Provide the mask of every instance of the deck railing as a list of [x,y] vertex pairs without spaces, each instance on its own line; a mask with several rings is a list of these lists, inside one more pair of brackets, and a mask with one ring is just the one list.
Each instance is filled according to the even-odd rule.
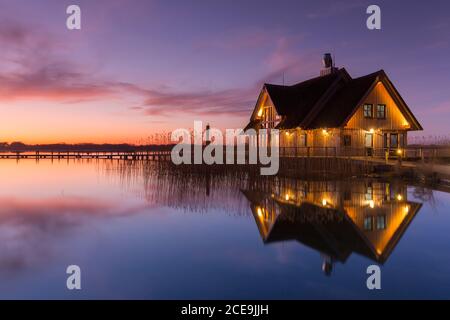
[[280,157],[337,157],[337,149],[334,147],[279,147],[279,153]]
[[361,147],[357,148],[351,147],[280,147],[280,157],[371,157],[378,158],[399,159],[397,158],[416,160],[437,159],[450,158],[450,147],[446,148],[438,147],[416,147],[394,148],[369,148]]
[[[450,147],[415,147],[397,148],[374,148],[332,147],[279,147],[279,156],[284,158],[307,157],[335,157],[358,158],[362,157],[367,158],[380,158],[414,160],[419,160],[450,159]],[[151,151],[127,151],[123,152],[111,151],[41,151],[9,152],[0,151],[0,159],[11,158],[19,159],[26,158],[44,159],[46,158],[59,159],[63,158],[108,159],[166,159],[170,158],[171,150],[153,150]],[[246,158],[248,159],[249,153],[248,148],[246,151]],[[227,151],[224,148],[224,156]],[[235,150],[235,157],[238,151]]]

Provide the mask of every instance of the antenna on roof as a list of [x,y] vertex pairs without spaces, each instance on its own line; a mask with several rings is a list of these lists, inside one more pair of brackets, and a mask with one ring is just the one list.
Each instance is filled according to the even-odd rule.
[[285,73],[283,70],[282,79],[283,85],[285,85]]

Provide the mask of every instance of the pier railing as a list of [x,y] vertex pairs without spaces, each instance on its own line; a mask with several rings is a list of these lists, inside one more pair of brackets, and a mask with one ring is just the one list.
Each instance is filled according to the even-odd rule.
[[[415,147],[397,148],[363,148],[341,147],[279,147],[279,156],[285,158],[302,158],[323,157],[328,158],[332,157],[359,158],[384,158],[395,159],[400,158],[410,160],[420,160],[425,161],[443,159],[450,159],[450,147]],[[0,151],[0,159],[111,159],[134,160],[170,160],[171,150],[126,151],[19,151],[14,152],[8,151]],[[249,157],[249,153],[247,149],[245,157]]]
[[58,151],[37,151],[29,152],[31,151],[17,152],[0,152],[0,159],[110,159],[133,160],[170,160],[170,150],[158,150],[156,151],[126,151],[122,152],[114,151],[65,151],[64,152]]

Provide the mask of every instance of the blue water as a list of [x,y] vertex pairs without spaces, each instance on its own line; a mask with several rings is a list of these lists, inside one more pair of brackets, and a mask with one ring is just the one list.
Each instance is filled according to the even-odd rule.
[[[202,299],[311,299],[450,298],[450,194],[395,183],[396,190],[405,190],[401,200],[389,200],[388,208],[410,203],[417,211],[407,210],[413,217],[398,239],[384,261],[352,251],[344,261],[333,259],[331,272],[325,273],[321,264],[330,253],[310,246],[309,225],[288,225],[290,237],[281,229],[279,237],[303,239],[267,241],[257,225],[257,204],[241,192],[250,189],[259,195],[272,193],[259,189],[258,181],[238,176],[200,176],[160,169],[139,164],[122,165],[118,162],[96,161],[51,162],[1,160],[0,173],[4,178],[0,190],[0,298],[45,299],[49,298]],[[366,215],[387,203],[376,200],[372,209],[365,195],[367,189],[385,190],[385,181],[380,189],[378,180],[327,182],[326,192],[329,199],[349,198],[340,188],[351,187],[350,195],[363,199],[364,207],[359,214]],[[324,231],[320,222],[314,222],[312,229],[320,230],[319,242],[343,252],[355,246],[367,247],[366,236],[374,232],[352,227],[349,232],[357,235],[353,243],[341,243]],[[81,290],[68,290],[66,286],[66,267],[77,264],[81,269]],[[381,290],[369,290],[366,285],[368,265],[379,265],[381,269]],[[320,183],[279,179],[267,185],[306,184],[312,194]],[[296,215],[310,215],[308,210],[289,199],[287,203]],[[312,205],[320,214],[336,208],[322,200]],[[345,238],[347,233],[338,222],[334,229]],[[284,193],[275,196],[283,200]],[[345,215],[340,207],[338,215]]]

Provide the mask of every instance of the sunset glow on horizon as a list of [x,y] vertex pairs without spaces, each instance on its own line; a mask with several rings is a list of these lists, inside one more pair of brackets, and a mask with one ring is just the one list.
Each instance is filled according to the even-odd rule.
[[255,104],[263,83],[293,84],[319,75],[322,53],[333,52],[337,67],[345,67],[354,78],[384,68],[414,113],[420,118],[425,130],[417,135],[443,135],[449,133],[447,120],[450,114],[450,95],[448,91],[450,24],[447,15],[450,5],[444,1],[436,1],[434,10],[427,12],[418,5],[405,1],[380,1],[383,11],[383,30],[372,32],[365,27],[365,9],[371,1],[313,1],[309,2],[289,1],[278,7],[264,5],[261,1],[249,0],[241,3],[212,1],[158,1],[122,0],[76,1],[82,11],[82,30],[66,29],[66,9],[73,1],[45,0],[37,2],[0,0],[0,142],[19,141],[30,144],[63,143],[146,143],[154,133],[167,133],[177,128],[192,128],[195,119],[221,129],[244,127]]

